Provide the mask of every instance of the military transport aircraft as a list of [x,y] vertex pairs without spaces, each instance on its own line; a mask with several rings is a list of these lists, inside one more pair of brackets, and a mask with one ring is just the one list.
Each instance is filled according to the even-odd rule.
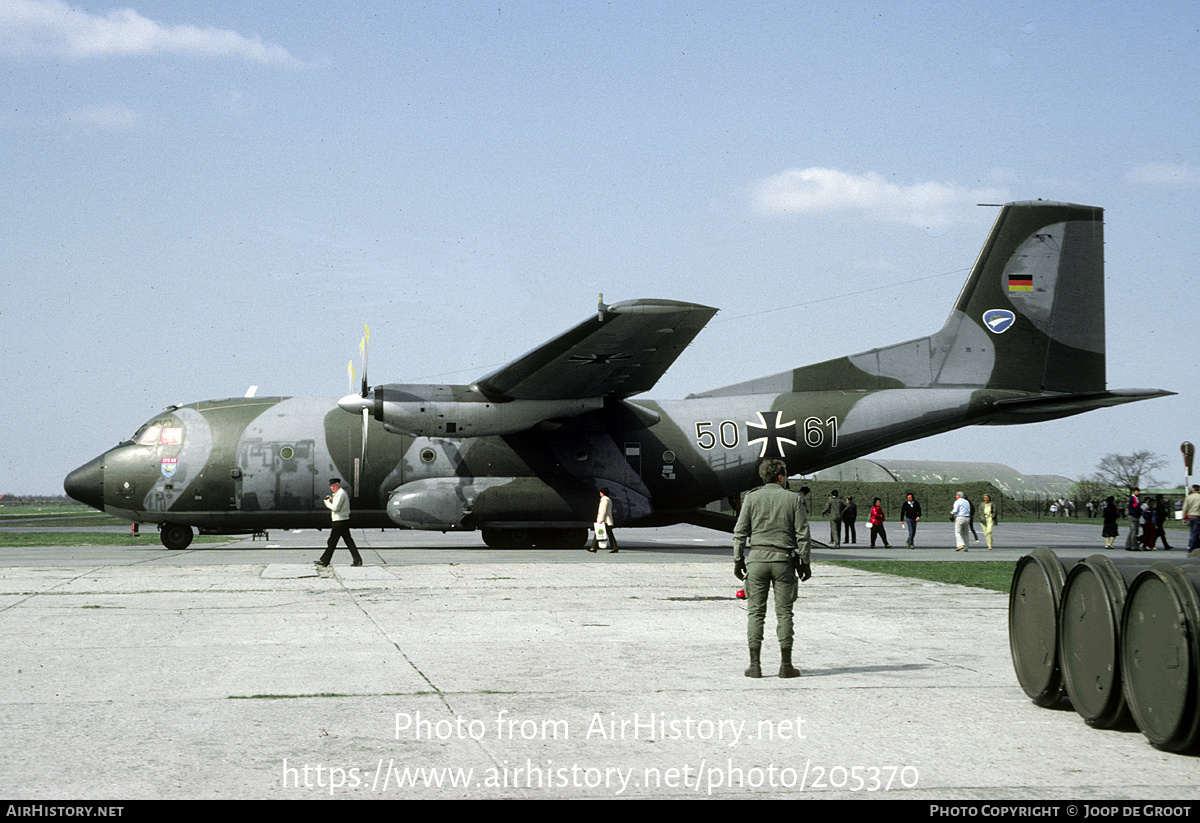
[[756,466],[763,458],[782,457],[792,473],[807,473],[890,446],[969,425],[1031,423],[1172,393],[1160,390],[1107,390],[1105,373],[1103,211],[1094,207],[1034,200],[1004,206],[944,326],[926,337],[664,402],[632,398],[650,389],[716,312],[709,306],[647,298],[606,305],[577,326],[470,385],[378,385],[344,398],[245,397],[169,407],[142,425],[134,436],[70,473],[63,484],[70,497],[133,522],[159,524],[163,545],[180,550],[199,532],[229,534],[261,530],[328,527],[329,513],[323,504],[329,477],[340,476],[353,493],[351,526],[480,531],[488,546],[583,546],[596,510],[599,487],[608,487],[621,526],[655,526],[684,522],[732,530],[732,518],[708,512],[704,505],[757,486]]

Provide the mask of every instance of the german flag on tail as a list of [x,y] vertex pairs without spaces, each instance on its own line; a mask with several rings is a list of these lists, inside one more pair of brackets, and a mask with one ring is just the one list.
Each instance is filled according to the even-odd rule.
[[1032,274],[1028,273],[1012,273],[1008,275],[1008,292],[1033,292],[1033,281]]

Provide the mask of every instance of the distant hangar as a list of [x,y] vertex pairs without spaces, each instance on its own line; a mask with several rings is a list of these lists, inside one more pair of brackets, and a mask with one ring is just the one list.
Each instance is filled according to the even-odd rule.
[[1005,464],[986,462],[967,462],[872,459],[861,458],[818,471],[812,478],[818,481],[883,483],[946,484],[977,482],[989,482],[1006,495],[1018,499],[1036,496],[1071,497],[1076,482],[1061,475],[1025,475]]

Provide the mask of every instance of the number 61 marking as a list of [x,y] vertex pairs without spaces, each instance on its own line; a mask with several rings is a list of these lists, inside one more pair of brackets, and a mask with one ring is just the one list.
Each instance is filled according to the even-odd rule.
[[819,418],[809,417],[804,422],[804,441],[809,447],[817,448],[823,445],[826,435],[826,427],[828,430],[829,444],[832,448],[837,446],[837,419],[835,415],[822,422]]

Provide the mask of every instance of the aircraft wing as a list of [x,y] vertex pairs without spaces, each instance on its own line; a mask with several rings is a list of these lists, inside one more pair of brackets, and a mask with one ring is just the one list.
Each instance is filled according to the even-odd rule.
[[643,299],[622,302],[601,308],[595,316],[481,379],[474,386],[492,400],[520,399],[550,400],[610,396],[626,398],[650,389],[718,310],[698,304],[654,299]]

